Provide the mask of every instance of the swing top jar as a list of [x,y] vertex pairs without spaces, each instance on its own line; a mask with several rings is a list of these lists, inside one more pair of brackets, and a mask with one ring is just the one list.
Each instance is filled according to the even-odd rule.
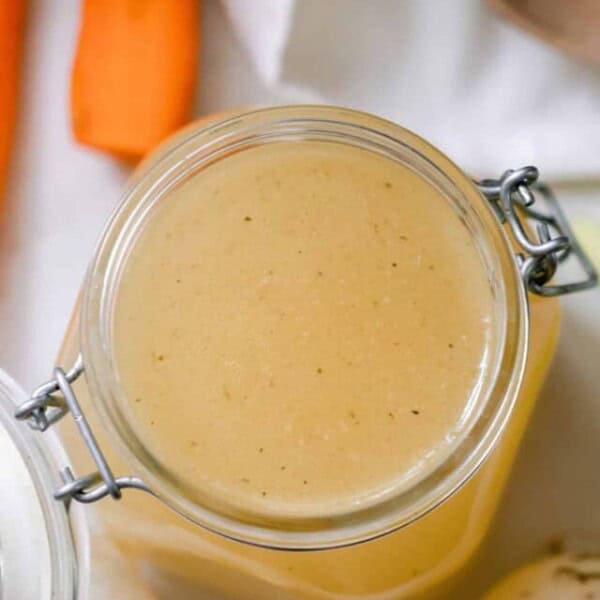
[[[108,225],[92,260],[81,298],[53,379],[36,393],[18,416],[59,423],[73,463],[56,495],[86,502],[123,496],[118,505],[106,499],[94,504],[111,536],[130,557],[148,564],[169,582],[184,581],[195,590],[235,598],[418,597],[444,593],[472,555],[487,528],[556,342],[559,306],[549,296],[593,285],[594,275],[547,190],[541,189],[555,212],[548,217],[529,208],[536,170],[509,171],[498,180],[475,183],[438,150],[408,131],[370,115],[340,108],[303,106],[260,110],[184,131],[142,163]],[[558,264],[575,250],[588,279],[565,287],[549,283]],[[539,222],[535,234],[523,223],[529,218]]]

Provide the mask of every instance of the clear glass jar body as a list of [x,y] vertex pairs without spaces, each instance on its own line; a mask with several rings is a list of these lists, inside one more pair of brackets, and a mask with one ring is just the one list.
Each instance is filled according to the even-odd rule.
[[[98,515],[103,528],[129,559],[151,566],[156,587],[175,593],[178,586],[212,598],[337,598],[350,597],[415,598],[444,597],[460,577],[460,572],[474,554],[490,523],[518,446],[553,353],[558,334],[559,310],[556,300],[529,298],[530,332],[526,372],[513,411],[500,440],[474,476],[444,501],[409,525],[382,537],[349,547],[305,552],[290,552],[250,546],[212,533],[187,520],[150,495],[127,490],[118,504],[107,500],[87,508]],[[113,469],[118,474],[129,474],[132,468],[115,446],[97,409],[97,402],[81,377],[73,386]],[[89,326],[77,310],[68,330],[58,364],[69,366],[81,350],[82,330]],[[78,473],[88,472],[92,466],[73,426],[69,421],[59,424],[73,464]],[[179,142],[175,138],[141,166],[142,173],[153,166]]]

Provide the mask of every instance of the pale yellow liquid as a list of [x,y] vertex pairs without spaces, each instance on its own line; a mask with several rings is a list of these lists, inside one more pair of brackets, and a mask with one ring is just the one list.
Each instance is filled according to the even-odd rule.
[[[396,484],[407,471],[424,472],[447,451],[458,434],[472,384],[480,377],[483,352],[493,339],[489,317],[493,308],[479,259],[464,230],[434,190],[407,171],[380,159],[315,146],[305,152],[281,145],[233,157],[177,191],[154,218],[141,239],[120,291],[115,330],[119,374],[130,398],[129,410],[151,451],[190,486],[222,498],[227,495],[273,511],[329,505]],[[477,475],[440,507],[410,526],[378,540],[343,549],[298,554],[254,548],[216,536],[185,520],[148,495],[128,490],[119,505],[106,501],[95,506],[107,531],[134,563],[150,565],[171,579],[171,589],[160,598],[218,598],[282,600],[288,598],[469,598],[459,576],[487,529],[555,345],[558,328],[558,305],[553,301],[534,298],[531,307],[531,343],[524,387],[501,443]],[[82,379],[74,386],[116,474],[128,473],[97,419]],[[92,469],[70,421],[60,422],[77,473]],[[60,364],[70,364],[77,351],[76,322],[66,342]]]
[[337,505],[361,501],[419,477],[448,451],[468,416],[467,403],[477,382],[489,371],[484,355],[491,336],[492,298],[485,268],[467,230],[444,197],[418,175],[384,157],[348,146],[311,142],[266,145],[234,155],[199,173],[167,197],[136,243],[123,274],[117,300],[114,332],[117,368],[142,440],[165,467],[190,487],[208,490],[222,502],[253,503],[269,511],[330,510]]

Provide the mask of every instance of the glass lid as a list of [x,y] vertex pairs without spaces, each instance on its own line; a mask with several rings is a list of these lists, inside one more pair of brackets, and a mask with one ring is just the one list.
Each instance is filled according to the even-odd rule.
[[75,553],[69,525],[68,515],[63,505],[53,500],[52,495],[53,482],[51,475],[57,471],[51,467],[50,457],[60,451],[58,441],[52,432],[45,433],[43,438],[30,431],[27,425],[15,422],[13,415],[15,406],[27,398],[25,393],[4,371],[0,371],[0,600],[44,600],[52,598],[68,600],[75,597]]

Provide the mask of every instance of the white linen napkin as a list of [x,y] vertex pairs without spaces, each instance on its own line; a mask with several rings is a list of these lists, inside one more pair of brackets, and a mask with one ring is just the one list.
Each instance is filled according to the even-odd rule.
[[462,166],[477,175],[494,176],[505,169],[529,163],[539,166],[547,179],[597,178],[600,174],[600,69],[567,56],[498,18],[481,0],[398,2],[394,0],[221,0],[236,36],[246,50],[257,75],[272,94],[356,107],[387,117],[428,138]]

